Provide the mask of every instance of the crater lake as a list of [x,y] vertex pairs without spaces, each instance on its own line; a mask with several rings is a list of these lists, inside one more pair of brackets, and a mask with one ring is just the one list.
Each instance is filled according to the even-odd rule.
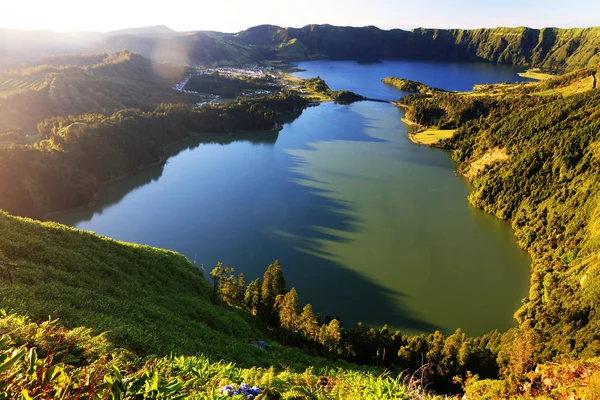
[[[379,328],[383,324],[406,333],[464,330],[469,335],[483,334],[493,329],[505,330],[513,325],[513,314],[528,291],[530,259],[517,245],[509,224],[470,206],[467,200],[470,189],[468,182],[457,174],[449,152],[414,144],[407,137],[408,128],[401,120],[404,111],[388,103],[359,102],[349,105],[325,103],[304,110],[300,116],[285,123],[280,132],[251,132],[230,136],[204,136],[170,146],[167,164],[153,167],[106,186],[93,209],[66,213],[58,221],[120,240],[171,249],[204,266],[206,277],[218,260],[245,274],[246,283],[262,275],[269,263],[280,260],[288,287],[299,290],[301,306],[310,302],[321,316],[337,317],[348,327],[359,321]],[[347,89],[372,98],[395,100],[406,94],[379,82],[388,75],[406,78],[449,90],[470,90],[474,84],[520,81],[517,67],[486,64],[392,61],[366,65],[351,62],[316,61],[299,63],[299,78],[321,76],[334,90]]]

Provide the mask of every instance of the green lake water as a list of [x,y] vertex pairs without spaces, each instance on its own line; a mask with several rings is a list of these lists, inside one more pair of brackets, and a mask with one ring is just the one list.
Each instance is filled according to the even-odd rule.
[[[288,288],[297,287],[302,305],[309,301],[322,316],[338,317],[347,326],[359,321],[376,326],[387,325],[412,333],[441,329],[449,333],[460,327],[468,334],[481,334],[494,329],[504,330],[513,325],[512,315],[528,291],[529,257],[518,247],[508,224],[471,207],[467,201],[470,188],[465,179],[457,175],[449,153],[413,144],[406,138],[407,128],[401,121],[403,111],[387,103],[360,102],[350,105],[324,104],[306,109],[299,117],[286,123],[281,132],[250,132],[231,137],[204,137],[172,145],[167,165],[148,169],[106,187],[94,209],[66,214],[59,221],[121,240],[142,243],[179,251],[209,270],[219,260],[246,274],[246,281],[259,277],[276,258],[283,266]],[[307,70],[298,76],[322,76],[333,89],[349,89],[372,98],[395,99],[404,94],[379,82],[381,78],[391,75],[414,79],[445,89],[468,90],[475,83],[514,81],[518,79],[516,68],[479,64],[461,64],[393,61],[363,66],[352,62],[309,62],[298,65]]]

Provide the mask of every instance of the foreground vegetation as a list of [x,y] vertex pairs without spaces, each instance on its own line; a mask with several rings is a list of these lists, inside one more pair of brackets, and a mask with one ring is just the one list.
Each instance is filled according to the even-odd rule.
[[0,398],[41,399],[50,398],[73,399],[182,399],[186,398],[205,399],[225,399],[237,389],[253,387],[250,394],[232,396],[239,399],[345,399],[354,398],[377,399],[426,399],[417,384],[409,379],[387,375],[336,368],[320,368],[310,367],[298,373],[284,368],[239,367],[232,363],[214,362],[204,356],[180,356],[154,357],[145,361],[135,358],[129,351],[115,347],[104,335],[94,336],[87,328],[66,329],[53,320],[38,324],[18,315],[4,313],[0,318]]
[[[438,390],[459,391],[452,381],[453,376],[467,377],[467,371],[476,370],[485,378],[498,377],[495,359],[501,347],[501,335],[495,332],[482,338],[468,338],[460,331],[448,336],[440,332],[431,335],[409,336],[383,328],[375,329],[359,324],[355,327],[344,327],[341,321],[321,318],[311,305],[301,306],[297,291],[287,288],[279,263],[269,266],[262,279],[246,283],[243,276],[234,276],[231,269],[219,264],[210,274],[215,278],[212,288],[200,270],[179,254],[143,246],[121,243],[61,225],[18,218],[2,213],[0,217],[0,278],[1,306],[13,312],[31,316],[38,321],[58,317],[67,328],[86,326],[96,334],[105,332],[111,343],[139,357],[202,354],[213,361],[226,360],[244,367],[284,367],[298,372],[308,366],[359,369],[358,365],[346,363],[343,359],[382,371],[386,367],[394,378],[402,373],[409,376],[422,368],[424,363],[433,365],[419,372],[419,382],[423,379]],[[268,352],[258,343],[259,339],[268,342]]]
[[[257,293],[253,282],[246,287],[238,276],[233,286],[228,274],[219,274],[220,265],[214,272],[216,286],[212,288],[199,269],[182,256],[173,252],[119,242],[54,223],[43,223],[2,214],[0,218],[0,288],[3,306],[11,312],[0,317],[0,360],[0,393],[6,393],[9,398],[26,390],[33,399],[67,394],[66,398],[104,398],[110,393],[113,398],[134,398],[137,393],[153,398],[169,398],[180,395],[202,398],[223,398],[218,389],[230,383],[258,385],[265,398],[354,398],[371,393],[367,398],[413,398],[419,393],[422,377],[370,367],[362,368],[339,360],[342,349],[341,327],[337,321],[327,322],[316,347],[299,350],[279,343],[303,347],[285,320],[299,325],[301,320],[284,312],[294,308],[277,306],[285,283],[278,264],[269,267]],[[309,325],[318,329],[317,317],[312,313]],[[372,339],[391,337],[378,334]],[[32,316],[36,323],[21,315]]]

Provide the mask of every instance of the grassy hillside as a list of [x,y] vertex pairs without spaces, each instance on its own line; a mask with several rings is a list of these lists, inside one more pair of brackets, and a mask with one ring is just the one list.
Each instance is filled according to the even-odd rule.
[[[216,399],[228,396],[218,389],[232,384],[234,392],[242,383],[259,386],[263,398],[336,399],[358,398],[411,399],[421,395],[418,377],[389,374],[380,369],[362,368],[351,364],[314,357],[302,351],[278,345],[260,319],[237,308],[215,304],[212,295],[213,290],[201,271],[182,256],[170,251],[119,242],[54,223],[43,223],[0,213],[0,306],[9,312],[0,311],[0,396],[11,398],[25,392],[33,398],[103,399],[108,398],[188,398]],[[258,339],[268,341],[268,350],[257,344]]]
[[46,118],[73,114],[96,113],[111,113],[117,109],[132,108],[153,109],[161,103],[169,101],[183,101],[184,97],[171,89],[175,81],[179,80],[185,69],[167,66],[155,66],[148,60],[134,54],[123,52],[112,55],[68,56],[53,57],[43,60],[46,64],[6,72],[0,75],[0,131],[19,131],[29,134],[34,134],[38,123]]
[[[233,308],[215,305],[211,301],[212,288],[199,269],[182,256],[170,251],[119,242],[58,224],[37,222],[0,213],[0,291],[2,295],[1,307],[30,316],[36,320],[58,319],[69,328],[87,326],[97,334],[107,331],[107,336],[115,346],[126,348],[138,356],[180,354],[196,355],[201,353],[215,361],[223,359],[247,366],[262,366],[283,365],[290,366],[329,365],[323,360],[315,359],[301,352],[283,347],[274,342],[264,325],[251,315]],[[271,342],[269,353],[254,345],[259,338]]]

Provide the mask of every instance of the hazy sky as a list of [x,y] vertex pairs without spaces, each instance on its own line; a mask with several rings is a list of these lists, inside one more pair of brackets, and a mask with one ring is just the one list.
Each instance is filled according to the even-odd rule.
[[235,32],[259,24],[273,24],[284,26],[300,27],[310,23],[359,26],[374,25],[386,29],[392,28],[439,27],[472,28],[501,26],[560,27],[587,27],[600,25],[600,0],[305,0],[301,1],[265,0],[105,0],[98,1],[77,0],[1,0],[0,27],[26,29],[50,29],[59,31],[80,30],[107,31],[132,27],[155,25],[166,25],[176,30],[212,30]]

